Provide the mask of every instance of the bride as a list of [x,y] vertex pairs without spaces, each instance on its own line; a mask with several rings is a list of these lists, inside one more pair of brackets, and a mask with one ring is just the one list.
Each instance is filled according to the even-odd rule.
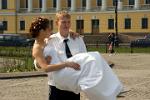
[[[35,37],[35,42],[32,50],[32,54],[35,60],[35,65],[40,65],[35,67],[44,71],[47,72],[48,76],[51,76],[53,84],[59,89],[71,91],[77,94],[82,91],[85,93],[90,100],[116,100],[116,96],[119,94],[122,89],[122,84],[109,66],[103,57],[97,52],[79,53],[68,59],[64,62],[61,62],[54,48],[52,47],[47,47],[46,45],[45,38],[49,37],[51,30],[49,26],[49,21],[48,19],[39,17],[31,24],[30,30],[30,34],[34,39]],[[52,38],[48,40],[50,43],[53,38]],[[46,61],[45,57],[46,58],[48,59]]]

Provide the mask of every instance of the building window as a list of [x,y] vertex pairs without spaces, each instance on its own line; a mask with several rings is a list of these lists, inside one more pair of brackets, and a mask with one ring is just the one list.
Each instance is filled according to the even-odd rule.
[[56,8],[56,0],[53,0],[53,8]]
[[142,18],[142,29],[147,29],[148,27],[148,18]]
[[25,4],[26,2],[26,8],[28,8],[28,0],[26,0]]
[[125,21],[125,29],[131,29],[131,19],[130,18],[126,18]]
[[52,31],[53,29],[53,20],[50,20],[50,27]]
[[129,0],[129,5],[134,5],[135,0]]
[[76,20],[76,32],[81,33],[79,34],[83,34],[84,26],[84,20]]
[[86,0],[82,0],[82,7],[86,7]]
[[150,4],[150,0],[145,0],[145,4]]
[[42,0],[39,0],[39,8],[42,8]]
[[97,6],[102,6],[102,0],[97,0]]
[[2,34],[3,30],[3,23],[4,22],[0,21],[0,31]]
[[7,30],[8,26],[8,22],[7,21],[3,21],[3,30]]
[[113,6],[117,5],[116,4],[116,0],[113,0]]
[[7,0],[2,0],[2,9],[7,9]]
[[92,26],[91,24],[92,28],[92,34],[98,34],[99,32],[99,19],[92,19]]
[[114,29],[114,19],[108,19],[108,29]]
[[74,2],[70,0],[68,0],[67,4],[69,4],[66,6],[71,7],[71,2]]
[[25,21],[20,21],[20,30],[25,30]]

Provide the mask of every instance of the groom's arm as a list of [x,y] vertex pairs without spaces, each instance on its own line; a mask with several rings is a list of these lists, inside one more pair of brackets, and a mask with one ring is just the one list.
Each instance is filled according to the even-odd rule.
[[83,39],[85,37],[81,36],[80,35],[78,42],[79,42],[80,52],[87,52],[87,49],[85,43]]

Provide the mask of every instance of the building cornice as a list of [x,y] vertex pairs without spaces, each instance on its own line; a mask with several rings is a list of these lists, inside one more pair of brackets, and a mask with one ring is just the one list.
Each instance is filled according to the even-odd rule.
[[3,16],[15,16],[17,14],[14,12],[0,12],[0,15]]
[[[70,12],[70,14],[81,14],[85,13],[90,14],[97,13],[95,14],[100,13],[113,13],[116,11],[103,11],[91,12],[87,11],[89,12]],[[54,14],[55,16],[56,12],[51,12],[53,13],[47,12],[48,13],[43,13],[39,12],[41,13],[17,13],[17,15],[22,15],[26,16],[33,15],[39,15],[42,14],[40,15]],[[118,11],[118,13],[127,13],[125,12],[130,13],[141,13],[142,11],[142,13],[146,12],[150,12],[150,10],[130,10],[126,11]]]
[[[34,16],[40,15],[44,15],[51,14],[49,15],[54,14],[55,16],[56,12],[51,12],[53,13],[48,12],[44,13],[40,12],[41,13],[22,13],[8,12],[0,12],[0,15],[3,16],[15,16],[16,14],[22,16],[22,15],[25,16],[29,16],[33,15]],[[70,12],[70,14],[79,14],[88,13],[86,14],[100,13],[100,14],[103,13],[101,14],[106,13],[113,13],[116,11],[96,11],[92,12],[88,11],[89,12],[83,11],[85,12]],[[128,10],[125,11],[121,10],[123,11],[118,11],[118,13],[127,13],[125,12],[130,13],[141,13],[142,11],[142,13],[146,12],[150,12],[150,10],[130,10],[126,11]]]

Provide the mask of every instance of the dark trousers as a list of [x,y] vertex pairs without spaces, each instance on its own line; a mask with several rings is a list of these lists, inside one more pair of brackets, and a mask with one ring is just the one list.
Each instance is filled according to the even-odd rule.
[[80,100],[80,94],[76,94],[72,92],[68,91],[66,91],[58,89],[54,86],[49,86],[49,100]]

